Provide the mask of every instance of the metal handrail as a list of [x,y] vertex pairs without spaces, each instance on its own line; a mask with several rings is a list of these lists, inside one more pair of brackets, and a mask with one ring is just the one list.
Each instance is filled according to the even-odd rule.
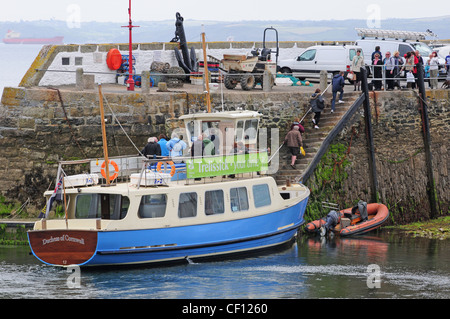
[[319,149],[314,156],[312,160],[308,166],[301,175],[297,178],[297,182],[305,183],[306,181],[312,174],[317,165],[319,164],[321,159],[336,136],[340,133],[347,123],[356,112],[363,103],[365,99],[364,94],[361,94],[358,98],[339,121],[333,128],[323,141]]

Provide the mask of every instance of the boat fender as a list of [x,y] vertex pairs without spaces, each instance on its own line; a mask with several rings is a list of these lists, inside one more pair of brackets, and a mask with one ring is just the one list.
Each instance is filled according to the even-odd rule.
[[[109,163],[110,164],[113,166],[115,171],[113,175],[110,175],[109,180],[112,181],[116,179],[118,177],[119,169],[118,164],[113,161],[110,160]],[[105,169],[106,165],[106,161],[104,161],[101,167],[101,174],[106,180],[106,174]]]
[[162,165],[165,163],[171,167],[170,175],[173,176],[174,176],[176,169],[174,162],[170,161],[166,162],[158,162],[157,167],[157,171],[161,173],[162,171]]

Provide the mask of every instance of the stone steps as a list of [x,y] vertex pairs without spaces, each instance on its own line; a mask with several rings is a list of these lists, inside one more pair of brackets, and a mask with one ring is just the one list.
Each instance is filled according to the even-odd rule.
[[287,148],[283,148],[280,152],[279,170],[276,174],[276,180],[278,184],[285,184],[287,179],[292,180],[297,179],[308,166],[320,148],[324,140],[330,132],[346,113],[349,108],[357,100],[360,95],[359,93],[348,93],[344,95],[344,103],[335,103],[335,112],[331,113],[331,96],[325,96],[325,102],[326,106],[321,115],[319,123],[319,129],[315,129],[311,120],[315,114],[312,113],[308,114],[303,121],[303,125],[305,129],[305,133],[302,134],[303,140],[303,145],[306,155],[304,156],[300,155],[296,160],[295,169],[290,166],[291,161],[291,157],[288,153]]

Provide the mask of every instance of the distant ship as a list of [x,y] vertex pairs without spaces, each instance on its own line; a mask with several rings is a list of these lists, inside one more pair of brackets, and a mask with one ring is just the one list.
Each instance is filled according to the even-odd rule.
[[60,36],[58,36],[50,38],[22,38],[20,37],[20,33],[12,31],[13,30],[8,30],[8,31],[3,40],[4,44],[63,44],[63,41],[64,37]]

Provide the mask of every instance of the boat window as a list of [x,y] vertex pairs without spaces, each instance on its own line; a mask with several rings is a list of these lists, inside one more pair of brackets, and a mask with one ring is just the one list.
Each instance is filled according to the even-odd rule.
[[256,138],[257,134],[258,123],[258,119],[253,119],[249,120],[246,120],[245,123],[245,139],[248,139],[252,140]]
[[230,191],[230,195],[231,211],[233,212],[237,212],[247,210],[249,209],[247,190],[246,187],[240,187],[238,188],[231,188]]
[[179,201],[178,215],[180,218],[191,217],[195,217],[197,214],[197,193],[193,192],[191,193],[184,193],[180,194]]
[[76,199],[75,214],[75,218],[80,219],[99,218],[113,220],[123,219],[127,214],[130,202],[128,197],[122,196],[118,194],[79,194]]
[[195,125],[194,126],[194,121],[191,121],[187,123],[187,127],[188,133],[190,136],[191,141],[193,142],[192,138],[196,136],[194,131]]
[[235,140],[238,141],[242,140],[243,130],[244,125],[244,121],[241,120],[237,122],[235,136]]
[[214,128],[218,128],[220,122],[218,121],[202,121],[202,133],[206,133],[208,134],[210,129]]
[[269,188],[267,184],[262,184],[258,185],[254,185],[253,188],[253,194],[255,207],[259,207],[266,206],[271,204],[271,200],[270,195]]
[[152,195],[148,195],[142,196],[139,208],[138,214],[139,218],[155,218],[164,217],[165,215],[167,203],[167,194],[154,194]]
[[223,190],[215,190],[213,191],[206,191],[205,194],[205,214],[207,215],[222,214],[224,213],[224,194]]

